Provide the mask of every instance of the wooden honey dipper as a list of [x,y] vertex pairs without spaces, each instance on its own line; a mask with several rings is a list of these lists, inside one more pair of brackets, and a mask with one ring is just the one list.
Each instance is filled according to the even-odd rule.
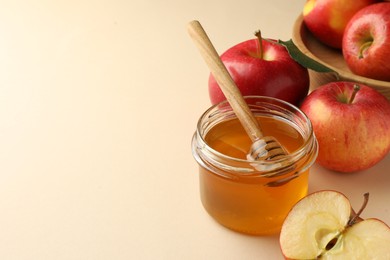
[[264,136],[257,120],[253,114],[226,68],[221,59],[203,28],[198,21],[191,21],[188,25],[188,32],[194,42],[195,43],[221,89],[237,117],[250,138],[252,142],[250,151],[247,157],[252,160],[270,160],[279,159],[288,154],[280,143],[273,136]]

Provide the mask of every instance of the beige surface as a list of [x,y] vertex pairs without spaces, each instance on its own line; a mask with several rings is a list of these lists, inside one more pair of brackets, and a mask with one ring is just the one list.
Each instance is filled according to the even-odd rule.
[[[256,259],[281,259],[277,237],[253,237],[241,235],[220,227],[206,214],[200,203],[198,189],[197,166],[191,155],[190,142],[198,117],[209,105],[207,90],[207,68],[185,31],[186,22],[199,18],[220,51],[249,38],[256,29],[262,29],[264,37],[289,39],[293,23],[305,1],[274,0],[270,1],[249,0],[239,1],[157,1],[134,0],[130,1],[63,1],[1,1],[0,16],[0,259]],[[353,175],[339,175],[315,166],[311,175],[310,190],[335,189],[345,192],[356,208],[361,204],[363,193],[369,191],[372,197],[363,217],[378,217],[390,224],[389,188],[390,180],[390,156],[369,171]]]

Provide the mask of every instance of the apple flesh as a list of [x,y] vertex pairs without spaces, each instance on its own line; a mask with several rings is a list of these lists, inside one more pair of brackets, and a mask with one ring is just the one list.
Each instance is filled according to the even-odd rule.
[[343,42],[342,49],[344,58],[349,68],[354,74],[374,79],[386,81],[390,81],[390,65],[389,61],[390,53],[390,2],[384,2],[368,6],[362,9],[354,15],[346,27]]
[[283,223],[279,239],[282,252],[285,257],[289,259],[390,259],[390,228],[383,221],[373,218],[363,220],[358,215],[363,210],[368,199],[368,193],[365,197],[365,203],[358,214],[354,213],[349,200],[346,196],[338,191],[319,191],[308,195],[295,204],[287,216]]
[[348,22],[356,12],[365,7],[378,1],[376,0],[346,0],[342,1],[338,0],[308,0],[305,4],[303,10],[303,19],[306,26],[319,41],[331,47],[341,49],[344,30]]
[[388,153],[390,149],[390,102],[381,94],[377,91],[365,85],[344,81],[327,83],[316,89],[308,95],[302,103],[301,109],[310,119],[319,144],[319,153],[316,161],[321,165],[329,169],[341,172],[353,172],[363,170],[371,167],[384,158]]
[[[291,58],[286,48],[272,40],[259,39],[254,39],[246,41],[232,47],[221,55],[221,59],[232,77],[243,96],[255,95],[258,96],[268,96],[278,98],[291,103],[297,105],[307,96],[309,88],[309,77],[308,70],[300,65]],[[212,104],[218,103],[226,99],[214,77],[210,74],[208,85],[209,87],[209,96]]]

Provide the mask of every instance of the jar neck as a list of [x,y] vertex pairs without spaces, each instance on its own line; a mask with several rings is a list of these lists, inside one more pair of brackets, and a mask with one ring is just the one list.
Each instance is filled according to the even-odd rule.
[[310,121],[304,113],[292,105],[283,101],[266,97],[245,97],[248,104],[255,116],[269,116],[289,124],[295,128],[303,138],[303,143],[299,148],[280,159],[269,161],[260,160],[256,161],[236,158],[228,156],[212,148],[205,140],[207,133],[216,125],[227,120],[235,119],[236,117],[230,106],[225,102],[219,104],[212,107],[203,114],[199,120],[196,131],[193,138],[192,145],[193,153],[195,158],[201,166],[227,178],[246,177],[265,177],[283,173],[287,167],[294,165],[299,167],[298,171],[302,172],[312,165],[317,155],[318,149],[318,145]]

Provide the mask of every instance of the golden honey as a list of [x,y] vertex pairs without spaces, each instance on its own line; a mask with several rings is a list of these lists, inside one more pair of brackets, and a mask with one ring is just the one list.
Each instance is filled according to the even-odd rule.
[[[280,100],[264,97],[246,97],[247,102],[258,120],[265,135],[275,137],[287,150],[289,154],[286,158],[275,161],[249,161],[246,157],[252,143],[228,104],[226,102],[212,107],[204,113],[198,123],[198,127],[193,139],[193,154],[199,165],[199,174],[200,194],[202,203],[207,212],[219,223],[233,230],[244,233],[256,235],[273,234],[279,232],[284,219],[291,208],[297,201],[307,194],[309,170],[317,155],[317,142],[313,134],[309,119],[297,108]],[[292,167],[287,171],[281,167],[283,160],[288,160]]]

